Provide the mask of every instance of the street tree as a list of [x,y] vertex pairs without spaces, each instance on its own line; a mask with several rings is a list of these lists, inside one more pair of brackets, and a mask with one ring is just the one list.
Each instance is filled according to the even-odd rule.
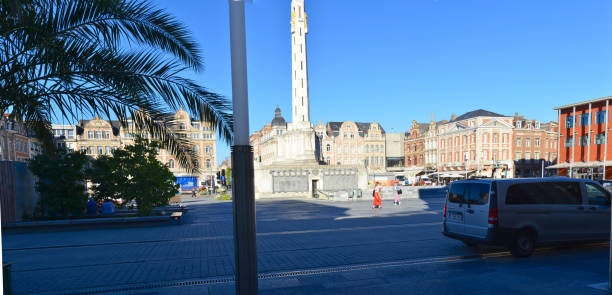
[[193,170],[198,156],[189,152],[187,139],[171,136],[175,122],[170,113],[182,108],[189,111],[193,118],[213,123],[221,138],[230,141],[232,136],[232,117],[228,100],[185,77],[186,72],[198,72],[204,68],[199,46],[187,28],[163,10],[155,8],[148,0],[2,0],[0,4],[0,113],[10,112],[13,119],[22,122],[40,138],[48,151],[54,151],[51,123],[54,119],[76,121],[85,117],[101,116],[118,118],[125,128],[128,119],[132,120],[134,128],[150,134],[183,165]]
[[84,154],[80,152],[68,152],[63,150],[53,154],[39,154],[29,161],[28,166],[32,173],[38,177],[36,184],[36,189],[40,194],[40,200],[35,214],[41,217],[49,216],[66,218],[70,216],[78,216],[83,214],[87,201],[87,197],[84,172],[89,158]]
[[178,187],[176,179],[167,166],[163,164],[156,158],[158,154],[157,149],[161,146],[156,141],[151,142],[139,137],[133,145],[129,145],[122,149],[113,150],[112,156],[102,156],[92,161],[91,167],[87,174],[93,184],[94,196],[97,200],[109,199],[122,199],[125,203],[135,201],[140,215],[151,215],[154,207],[167,205],[170,199],[178,193]]

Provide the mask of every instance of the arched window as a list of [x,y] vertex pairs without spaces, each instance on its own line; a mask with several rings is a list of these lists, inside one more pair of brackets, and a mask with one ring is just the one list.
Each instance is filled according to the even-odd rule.
[[194,166],[197,168],[199,168],[199,164],[198,160],[194,160]]
[[193,152],[196,153],[198,152],[198,146],[197,145],[193,145]]
[[175,164],[174,166],[174,160],[172,159],[170,159],[168,163],[169,168],[174,168]]

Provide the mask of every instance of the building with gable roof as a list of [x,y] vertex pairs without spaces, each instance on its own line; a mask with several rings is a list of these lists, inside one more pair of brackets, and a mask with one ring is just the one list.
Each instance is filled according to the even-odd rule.
[[464,114],[458,117],[453,115],[450,121],[438,127],[439,173],[444,173],[453,177],[470,177],[468,176],[503,178],[514,177],[514,163],[512,159],[512,149],[513,117],[479,109]]

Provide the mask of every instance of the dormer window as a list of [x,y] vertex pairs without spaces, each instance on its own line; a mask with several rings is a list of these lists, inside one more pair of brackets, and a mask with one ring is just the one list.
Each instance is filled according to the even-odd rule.
[[179,128],[181,130],[185,130],[186,128],[185,124],[184,123],[180,123]]
[[517,121],[516,124],[516,128],[522,128],[522,126],[521,121]]

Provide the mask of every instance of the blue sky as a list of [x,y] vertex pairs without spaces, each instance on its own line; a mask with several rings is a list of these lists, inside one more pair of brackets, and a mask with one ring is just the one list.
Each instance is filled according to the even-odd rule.
[[[371,1],[349,0],[306,0],[309,30],[307,39],[312,123],[349,120],[381,123],[386,130],[398,132],[408,130],[412,120],[428,122],[432,112],[438,121],[479,108],[509,115],[517,113],[543,121],[557,120],[553,106],[612,95],[612,21],[612,2],[605,0],[596,1],[470,0],[383,0]],[[286,119],[290,121],[291,93],[290,0],[255,0],[246,6],[250,123],[251,131],[258,130],[273,118],[275,105],[280,106]],[[190,28],[202,47],[206,70],[192,77],[213,91],[231,97],[228,0],[154,0],[155,4],[167,10]],[[219,141],[217,156],[220,161],[231,154],[228,146]]]

